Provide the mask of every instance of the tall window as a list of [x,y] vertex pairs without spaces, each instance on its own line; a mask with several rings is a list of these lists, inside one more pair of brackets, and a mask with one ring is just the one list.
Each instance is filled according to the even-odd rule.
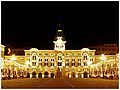
[[54,66],[54,63],[51,63],[51,66]]
[[32,62],[32,66],[36,66],[36,62]]
[[58,66],[62,66],[62,62],[58,62]]
[[34,60],[36,60],[36,56],[35,55],[31,58]]
[[87,56],[86,53],[83,59],[86,60],[87,60]]

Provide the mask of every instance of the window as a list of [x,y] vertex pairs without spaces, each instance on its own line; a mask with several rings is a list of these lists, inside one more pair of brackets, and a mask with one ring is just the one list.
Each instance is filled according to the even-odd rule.
[[39,53],[40,56],[43,54]]
[[86,53],[83,59],[86,60],[87,60],[87,56]]
[[75,66],[75,63],[72,63],[72,66]]
[[51,66],[54,66],[54,63],[51,63]]
[[81,59],[78,59],[78,62],[81,62]]
[[35,55],[31,58],[34,60],[36,60],[36,56]]
[[30,53],[27,53],[27,55],[30,55]]
[[48,63],[45,63],[45,66],[48,66]]
[[42,61],[42,59],[39,59],[39,61]]
[[45,56],[48,56],[48,53],[45,53]]
[[87,64],[88,63],[84,62],[84,66],[87,66]]
[[58,66],[62,66],[62,62],[58,62]]
[[75,59],[72,59],[72,61],[75,61]]
[[78,63],[78,66],[81,66],[81,63]]
[[48,61],[48,59],[45,59],[45,61]]
[[54,59],[51,59],[51,61],[54,61]]
[[36,62],[32,62],[32,66],[36,66]]
[[39,63],[40,66],[42,66],[42,63]]
[[66,59],[66,62],[69,62],[69,59]]
[[69,66],[69,63],[66,63],[66,66]]
[[81,56],[80,52],[79,54],[78,52],[78,56]]

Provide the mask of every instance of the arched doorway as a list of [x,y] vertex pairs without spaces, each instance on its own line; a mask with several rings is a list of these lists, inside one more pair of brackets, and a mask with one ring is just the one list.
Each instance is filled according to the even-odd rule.
[[30,73],[27,73],[27,78],[30,78]]
[[51,73],[51,78],[54,78],[54,73]]
[[32,78],[36,78],[36,72],[33,72],[32,74]]
[[75,76],[75,72],[73,72],[72,75],[73,79]]
[[38,76],[38,78],[42,78],[42,73],[39,73]]
[[48,72],[45,72],[44,74],[44,78],[48,78]]
[[86,72],[84,72],[84,78],[87,78],[88,73]]

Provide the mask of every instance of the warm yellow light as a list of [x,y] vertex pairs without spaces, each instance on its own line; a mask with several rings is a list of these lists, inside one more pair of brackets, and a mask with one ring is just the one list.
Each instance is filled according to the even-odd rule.
[[16,59],[15,54],[13,54],[11,58],[11,60],[16,60],[17,58]]
[[24,64],[29,65],[30,64],[29,61],[25,61],[27,62]]
[[100,60],[106,60],[106,57],[103,53],[100,58],[102,59]]

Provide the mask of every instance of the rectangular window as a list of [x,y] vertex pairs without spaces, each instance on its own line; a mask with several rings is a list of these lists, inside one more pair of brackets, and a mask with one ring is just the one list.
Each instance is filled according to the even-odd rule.
[[39,61],[42,61],[42,59],[39,59]]
[[51,61],[54,61],[54,59],[51,59]]
[[27,55],[30,55],[30,53],[27,53]]
[[78,63],[78,66],[81,66],[81,63]]
[[58,62],[58,66],[62,66],[62,62]]
[[72,63],[72,66],[75,66],[75,63]]
[[54,63],[51,63],[51,66],[54,66]]
[[48,66],[48,63],[45,63],[45,66]]
[[36,62],[32,62],[32,66],[36,66]]
[[69,62],[69,59],[66,59],[66,62]]
[[69,66],[69,63],[66,63],[66,66]]
[[39,66],[42,66],[42,63],[39,63]]

